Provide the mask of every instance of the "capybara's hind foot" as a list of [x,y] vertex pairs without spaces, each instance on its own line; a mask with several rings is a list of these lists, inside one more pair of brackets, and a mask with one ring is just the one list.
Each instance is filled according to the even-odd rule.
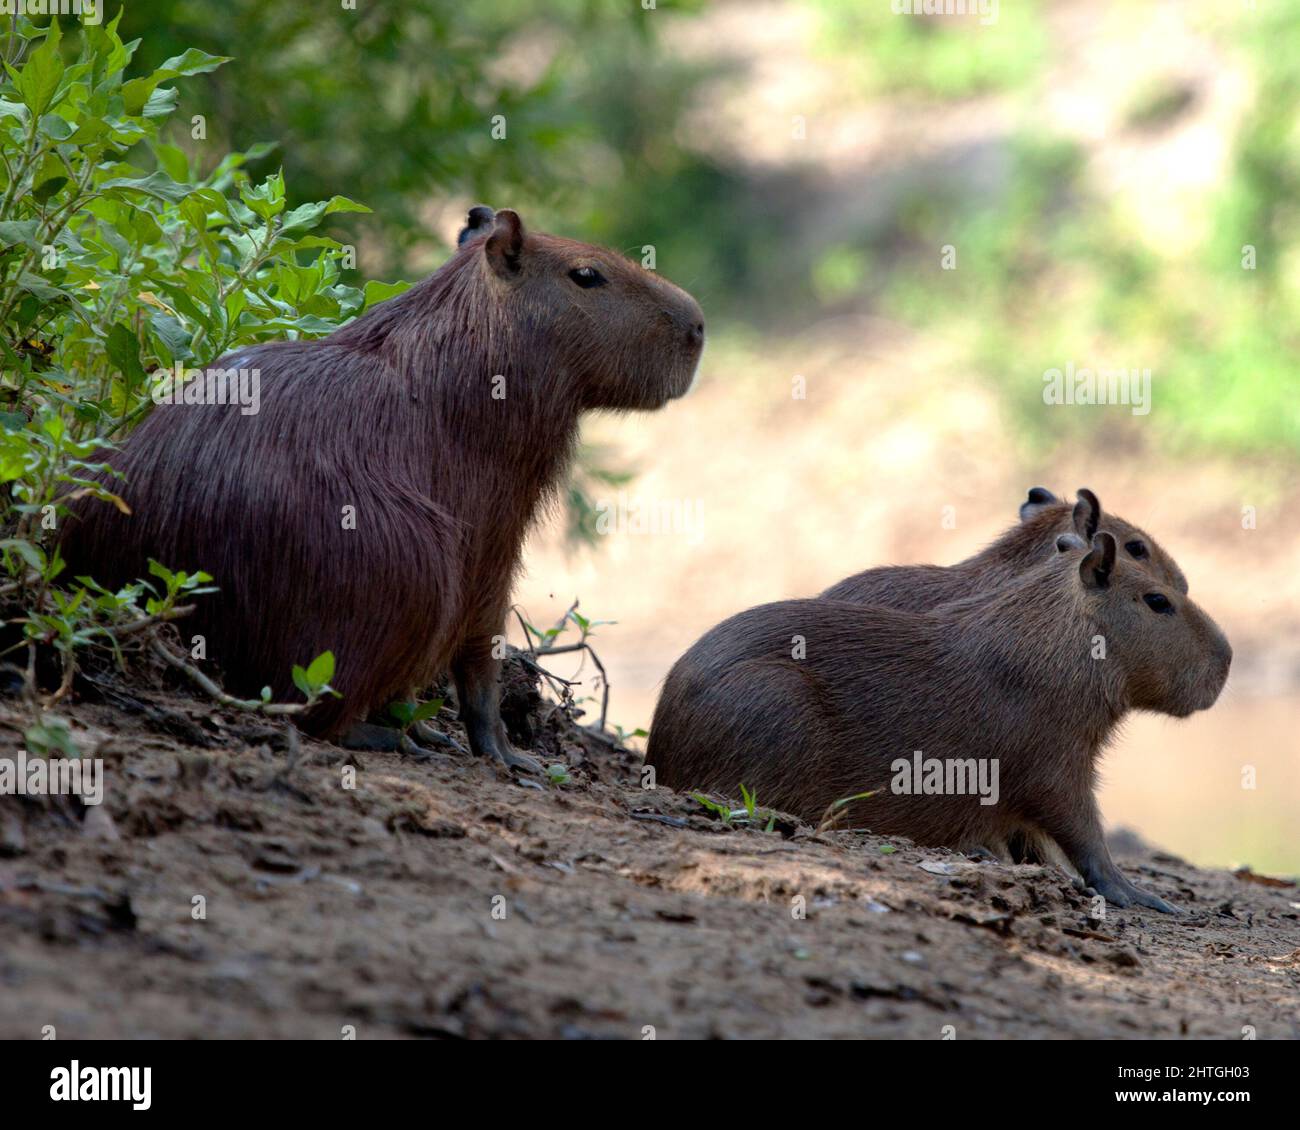
[[394,727],[368,722],[358,722],[351,726],[338,740],[338,744],[346,749],[381,752],[398,752],[401,746],[402,732]]
[[346,749],[381,752],[397,752],[421,761],[426,761],[443,755],[426,746],[449,748],[463,754],[468,753],[455,739],[422,722],[411,725],[409,733],[391,726],[369,722],[361,722],[353,725],[339,740],[339,744]]
[[414,740],[422,745],[450,749],[462,755],[468,755],[469,751],[451,736],[437,729],[424,721],[419,721],[412,724],[408,732]]

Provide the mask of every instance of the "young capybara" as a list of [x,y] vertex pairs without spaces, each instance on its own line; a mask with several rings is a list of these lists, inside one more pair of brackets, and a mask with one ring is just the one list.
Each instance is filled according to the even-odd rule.
[[[929,611],[945,603],[995,589],[1056,552],[1055,541],[1061,534],[1074,532],[1087,544],[1102,527],[1114,535],[1123,555],[1156,578],[1187,594],[1187,581],[1174,560],[1147,533],[1115,515],[1105,514],[1095,492],[1081,487],[1072,506],[1043,487],[1033,487],[1019,509],[1020,522],[979,553],[953,566],[917,565],[876,567],[846,578],[821,594],[825,598],[918,612]],[[1040,831],[1027,831],[1010,839],[1002,858],[1060,864],[1068,870],[1072,867],[1056,843]]]
[[979,553],[952,566],[920,565],[876,567],[843,579],[820,594],[823,598],[921,612],[981,591],[989,592],[1055,553],[1055,540],[1058,535],[1075,531],[1087,544],[1099,529],[1113,533],[1122,554],[1139,565],[1154,578],[1187,594],[1187,582],[1174,560],[1147,534],[1123,519],[1104,512],[1096,495],[1086,488],[1079,490],[1073,507],[1043,487],[1033,487],[1019,509],[1020,522]]
[[509,595],[527,528],[561,483],[573,454],[581,412],[595,409],[654,410],[688,391],[703,347],[701,308],[687,292],[611,250],[525,230],[515,211],[473,208],[455,255],[432,276],[321,340],[249,345],[214,363],[214,368],[260,370],[260,407],[249,415],[237,404],[161,404],[108,460],[125,478],[110,484],[130,504],[130,516],[91,500],[77,504],[61,545],[71,576],[87,572],[104,584],[145,576],[149,557],[175,569],[210,572],[221,592],[202,599],[185,635],[199,634],[234,690],[253,694],[268,684],[277,696],[292,695],[291,668],[329,649],[336,655],[335,688],[343,694],[307,716],[306,728],[327,737],[448,671],[455,677],[460,713],[474,752],[533,769],[534,763],[511,750],[499,712],[500,659]]
[[672,668],[656,708],[646,756],[659,784],[735,794],[742,783],[763,803],[817,821],[836,800],[875,790],[849,808],[855,825],[929,844],[988,851],[1016,836],[1045,835],[1055,841],[1088,885],[1116,905],[1173,908],[1125,879],[1108,854],[1093,790],[1098,756],[1127,711],[1141,709],[1182,717],[1213,705],[1227,677],[1232,649],[1216,624],[1175,586],[1156,581],[1137,564],[1119,557],[1114,535],[1101,531],[1089,547],[1074,533],[1059,536],[1053,556],[997,589],[920,614],[822,599],[782,601],[744,611],[707,632]]

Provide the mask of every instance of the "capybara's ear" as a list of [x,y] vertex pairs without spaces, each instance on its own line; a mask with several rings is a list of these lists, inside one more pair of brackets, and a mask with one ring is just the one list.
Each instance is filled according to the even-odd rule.
[[1103,589],[1109,586],[1116,553],[1116,543],[1114,537],[1108,532],[1102,532],[1095,535],[1092,540],[1092,548],[1080,563],[1080,576],[1085,587],[1091,589]]
[[495,213],[493,229],[487,239],[484,249],[487,260],[497,274],[504,278],[514,277],[520,270],[524,231],[520,218],[514,210],[503,209]]
[[1085,541],[1091,541],[1098,529],[1102,513],[1101,505],[1096,495],[1088,488],[1081,488],[1076,492],[1077,500],[1073,512],[1073,522],[1076,530]]
[[1087,550],[1087,543],[1075,533],[1066,533],[1058,536],[1055,543],[1058,553],[1063,553],[1072,550]]
[[482,234],[490,229],[495,216],[493,209],[485,205],[475,205],[469,211],[466,225],[459,233],[457,245],[461,246],[470,240]]
[[1042,508],[1059,502],[1056,496],[1050,491],[1042,487],[1034,487],[1029,490],[1027,500],[1020,505],[1019,514],[1022,521],[1026,520],[1040,512]]

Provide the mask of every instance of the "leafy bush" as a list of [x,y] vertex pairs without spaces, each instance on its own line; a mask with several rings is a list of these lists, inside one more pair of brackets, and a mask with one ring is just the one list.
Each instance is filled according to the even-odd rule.
[[[629,73],[663,61],[657,32],[678,16],[703,7],[700,0],[661,0],[649,11],[638,2],[594,3],[590,0],[499,0],[487,5],[456,0],[404,0],[400,4],[268,3],[263,0],[151,0],[129,5],[121,30],[145,37],[140,55],[154,64],[193,45],[235,56],[239,62],[202,87],[180,92],[185,113],[204,111],[229,144],[241,145],[240,131],[279,139],[292,191],[323,196],[343,184],[374,206],[375,214],[355,223],[347,217],[347,231],[365,231],[367,252],[387,270],[421,269],[435,253],[427,223],[429,199],[470,198],[522,209],[526,223],[539,228],[562,218],[569,232],[598,230],[598,212],[621,209],[626,184],[654,172],[654,162],[640,161],[623,176],[618,164],[629,154],[662,147],[659,127],[675,86],[627,91]],[[493,139],[489,128],[498,113],[508,121],[508,140]],[[648,241],[644,228],[635,236],[636,246]]]
[[[14,610],[2,657],[25,650],[28,698],[36,707],[36,644],[51,645],[62,659],[63,684],[42,703],[49,707],[70,689],[76,649],[92,644],[117,649],[119,640],[181,613],[184,601],[207,590],[212,577],[173,573],[157,562],[149,577],[113,593],[87,580],[66,578],[54,540],[70,500],[91,495],[125,510],[124,501],[89,475],[104,468],[103,455],[151,409],[159,381],[178,366],[199,369],[235,347],[268,339],[322,336],[370,305],[403,290],[404,284],[343,286],[339,271],[351,261],[352,249],[312,232],[327,215],[368,210],[343,196],[286,209],[284,180],[279,172],[253,184],[241,167],[268,147],[228,155],[208,174],[200,174],[185,151],[159,135],[179,101],[175,82],[213,71],[229,60],[189,49],[139,78],[125,75],[139,41],[124,43],[116,31],[120,17],[102,26],[80,26],[75,59],[57,20],[39,28],[25,17],[13,17],[0,90],[0,366],[0,475],[4,536],[0,541],[0,593]],[[327,663],[318,656],[305,692],[309,699],[328,691]]]

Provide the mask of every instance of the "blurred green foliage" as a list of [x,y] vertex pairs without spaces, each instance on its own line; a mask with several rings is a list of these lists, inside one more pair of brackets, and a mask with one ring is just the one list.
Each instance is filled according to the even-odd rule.
[[[519,208],[530,224],[575,212],[611,232],[618,227],[606,218],[618,187],[667,155],[665,125],[672,128],[673,75],[648,88],[637,79],[655,71],[655,23],[700,5],[689,0],[662,0],[650,11],[634,0],[508,0],[471,4],[458,0],[412,0],[400,4],[268,3],[257,0],[127,0],[122,33],[143,37],[138,61],[150,67],[190,46],[233,57],[234,64],[205,87],[182,92],[181,117],[205,114],[212,153],[273,140],[278,148],[268,160],[283,167],[295,202],[342,192],[367,201],[374,211],[368,230],[379,233],[379,269],[391,274],[406,268],[413,249],[428,242],[426,203],[456,195]],[[494,139],[490,131],[496,114],[505,118],[506,141]],[[653,242],[644,226],[631,235],[639,242]]]
[[[410,0],[402,5],[266,4],[259,0],[225,0],[218,17],[208,0],[127,0],[123,32],[144,37],[137,59],[149,67],[193,44],[236,61],[181,94],[179,119],[207,115],[211,157],[182,134],[174,139],[204,169],[227,149],[276,142],[257,174],[283,163],[292,203],[344,194],[372,205],[374,215],[329,217],[331,235],[361,240],[367,275],[427,271],[443,253],[428,231],[429,204],[457,197],[518,206],[529,224],[613,245],[635,255],[653,244],[659,269],[697,293],[713,325],[779,333],[845,308],[873,308],[964,344],[973,367],[1002,390],[1029,443],[1047,443],[1063,428],[1113,427],[1116,418],[1081,412],[1046,421],[1034,376],[1067,360],[1152,368],[1158,397],[1148,433],[1174,449],[1300,450],[1300,412],[1289,392],[1300,300],[1297,86],[1300,82],[1300,0],[1273,0],[1256,8],[1190,3],[1185,20],[1252,83],[1250,110],[1235,126],[1230,165],[1214,196],[1211,236],[1190,253],[1153,244],[1099,181],[1085,148],[1045,131],[1039,107],[1063,65],[1061,10],[1043,0],[1001,3],[991,27],[974,17],[896,16],[885,1],[793,0],[815,26],[814,45],[846,80],[843,103],[877,104],[901,115],[917,104],[962,113],[994,104],[1011,130],[990,142],[979,178],[965,177],[962,153],[948,164],[900,155],[894,185],[858,223],[817,225],[817,213],[838,207],[827,170],[815,164],[759,169],[747,163],[743,138],[715,146],[711,98],[738,70],[701,0],[661,1],[648,11],[636,0],[504,0],[468,6],[455,0]],[[1125,131],[1155,138],[1195,110],[1199,92],[1153,68],[1126,109]],[[1134,29],[1149,6],[1116,4],[1095,18]],[[960,269],[940,273],[937,248],[957,246]],[[491,139],[494,114],[507,117],[508,143]],[[1241,269],[1244,244],[1256,247],[1256,269]]]
[[[1300,1],[1286,0],[1228,11],[1201,4],[1188,18],[1253,84],[1249,108],[1237,126],[1226,174],[1208,202],[1210,236],[1189,249],[1162,246],[1139,229],[1080,145],[1042,132],[1034,107],[1045,91],[1042,69],[1047,5],[1002,4],[995,33],[972,18],[917,19],[845,0],[812,0],[823,15],[823,46],[831,55],[855,61],[873,94],[946,101],[957,110],[971,94],[1020,99],[1019,125],[1005,140],[1006,167],[992,190],[951,175],[917,176],[887,216],[821,253],[809,274],[810,291],[826,304],[863,289],[882,310],[919,328],[968,342],[970,363],[1001,390],[1026,442],[1041,445],[1060,439],[1063,430],[1115,426],[1117,418],[1087,413],[1043,414],[1038,376],[1067,362],[1152,369],[1156,410],[1144,424],[1170,450],[1300,453],[1300,407],[1294,374],[1300,324]],[[1125,128],[1133,136],[1174,128],[1200,92],[1154,70],[1128,111]],[[957,248],[958,269],[941,270],[939,247]],[[1250,245],[1255,266],[1243,267]]]
[[1039,0],[998,3],[995,22],[984,26],[979,15],[940,19],[896,14],[888,0],[869,4],[858,0],[808,0],[821,16],[822,44],[853,62],[852,72],[864,94],[891,96],[899,94],[945,99],[1016,87],[1035,76],[1044,56],[1046,39]]

